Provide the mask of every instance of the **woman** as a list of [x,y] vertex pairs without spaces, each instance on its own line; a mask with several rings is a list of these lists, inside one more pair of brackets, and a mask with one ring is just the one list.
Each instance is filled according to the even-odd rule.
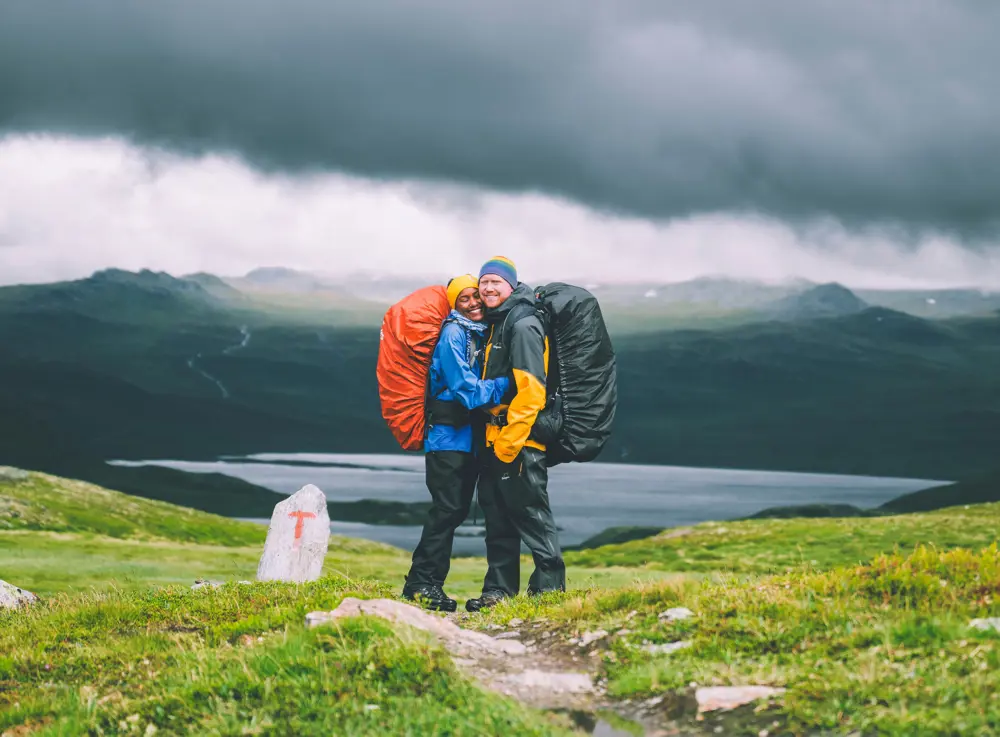
[[449,571],[455,530],[468,517],[478,476],[478,464],[474,451],[472,409],[495,406],[508,389],[510,379],[481,380],[482,358],[488,327],[484,322],[485,310],[478,291],[478,280],[473,275],[463,275],[451,280],[447,287],[448,300],[452,310],[445,322],[433,356],[429,376],[428,403],[428,430],[425,446],[426,483],[432,497],[432,506],[419,543],[413,554],[411,568],[402,592],[404,598],[417,601],[432,609],[455,612],[458,603],[444,594],[443,585]]

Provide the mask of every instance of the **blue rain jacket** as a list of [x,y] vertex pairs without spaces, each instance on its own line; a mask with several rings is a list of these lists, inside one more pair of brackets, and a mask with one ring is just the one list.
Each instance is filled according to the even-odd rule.
[[[486,332],[478,332],[463,325],[463,320],[456,322],[446,322],[432,357],[429,380],[430,395],[444,401],[457,401],[470,410],[485,406],[490,407],[497,404],[508,389],[509,379],[505,377],[489,380],[481,379],[483,350],[486,340]],[[455,427],[448,425],[429,425],[424,451],[450,451],[473,452],[472,426]],[[453,312],[449,320],[456,316]]]

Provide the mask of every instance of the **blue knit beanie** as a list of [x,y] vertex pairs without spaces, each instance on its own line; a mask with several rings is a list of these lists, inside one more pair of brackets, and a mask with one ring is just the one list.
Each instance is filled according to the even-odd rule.
[[507,258],[502,256],[495,256],[486,262],[480,270],[479,277],[489,274],[498,276],[508,282],[512,287],[516,287],[518,283],[516,268],[514,262]]

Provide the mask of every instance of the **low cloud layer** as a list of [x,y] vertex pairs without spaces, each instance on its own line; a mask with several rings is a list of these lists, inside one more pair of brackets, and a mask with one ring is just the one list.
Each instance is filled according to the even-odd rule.
[[[268,172],[336,171],[372,180],[360,189],[385,193],[373,180],[434,180],[512,193],[536,192],[627,216],[679,221],[675,228],[761,217],[807,228],[822,217],[861,234],[872,226],[896,229],[919,250],[932,232],[950,232],[967,247],[990,247],[1000,222],[1000,87],[994,78],[1000,65],[1000,4],[964,0],[875,3],[864,0],[757,0],[621,0],[482,3],[446,0],[333,3],[322,0],[180,0],[127,3],[115,0],[4,2],[0,24],[0,130],[111,136],[193,152],[229,152]],[[300,187],[299,196],[319,185],[259,178],[262,191]],[[588,217],[567,204],[560,210]]]
[[131,145],[120,139],[73,139],[32,136],[0,138],[0,284],[79,278],[104,267],[165,270],[177,275],[203,270],[223,275],[240,275],[258,266],[277,265],[342,275],[360,271],[425,275],[432,281],[477,268],[488,256],[503,252],[517,261],[522,278],[533,283],[560,278],[589,283],[605,281],[679,281],[709,274],[774,281],[796,278],[840,281],[852,286],[974,286],[1000,289],[1000,249],[966,250],[952,237],[927,235],[914,239],[909,233],[881,227],[854,232],[831,220],[816,220],[796,229],[772,217],[701,214],[658,224],[641,218],[601,214],[573,202],[538,194],[500,194],[486,190],[414,181],[389,182],[336,174],[297,176],[260,173],[237,159],[218,156],[186,157]]

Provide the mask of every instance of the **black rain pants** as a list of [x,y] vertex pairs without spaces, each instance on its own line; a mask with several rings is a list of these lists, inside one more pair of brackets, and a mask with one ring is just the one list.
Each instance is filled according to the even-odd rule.
[[407,586],[424,585],[443,585],[449,572],[455,531],[469,515],[479,470],[475,454],[455,451],[431,451],[425,455],[426,483],[432,499],[432,505],[419,542],[413,554],[411,568],[407,578]]
[[547,491],[548,475],[544,452],[526,446],[512,464],[505,464],[496,459],[491,450],[487,450],[479,482],[479,502],[485,516],[488,571],[484,580],[483,591],[498,590],[509,596],[517,595],[520,587],[520,547],[522,539],[531,552],[535,567],[528,584],[528,592],[535,593],[566,590],[565,567]]

